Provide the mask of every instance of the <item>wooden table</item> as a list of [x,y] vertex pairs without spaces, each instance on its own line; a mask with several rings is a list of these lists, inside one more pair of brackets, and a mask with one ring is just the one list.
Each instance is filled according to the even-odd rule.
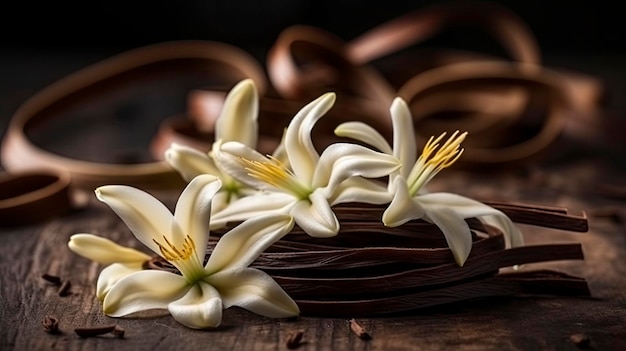
[[[95,282],[102,267],[72,253],[67,247],[69,235],[81,232],[100,234],[126,245],[138,245],[126,227],[110,209],[92,197],[86,208],[43,223],[0,229],[0,268],[0,350],[187,350],[198,349],[221,350],[285,350],[288,336],[298,330],[303,331],[303,344],[297,349],[304,350],[573,350],[583,348],[572,340],[580,333],[589,339],[589,347],[596,350],[626,350],[626,207],[620,194],[600,192],[602,183],[620,184],[624,169],[615,155],[625,156],[623,150],[608,156],[567,144],[565,150],[576,152],[553,154],[542,162],[518,169],[485,173],[468,170],[446,170],[430,184],[432,190],[445,190],[476,198],[562,206],[576,212],[584,211],[589,217],[589,233],[572,233],[521,225],[528,243],[579,242],[583,246],[585,261],[541,263],[527,268],[549,268],[587,278],[592,298],[556,297],[515,297],[481,299],[428,308],[400,316],[377,318],[359,318],[359,322],[372,336],[371,340],[360,339],[350,329],[348,318],[322,318],[302,316],[295,320],[272,320],[235,308],[225,311],[222,327],[209,331],[198,331],[184,328],[165,313],[157,312],[117,319],[104,316],[99,301],[94,297]],[[20,103],[44,85],[94,60],[94,56],[62,54],[62,64],[49,64],[45,56],[35,59],[26,52],[3,59],[3,69],[10,78],[2,91],[3,124]],[[122,339],[109,334],[97,337],[82,338],[74,333],[76,327],[118,324],[126,331]],[[41,278],[46,272],[72,282],[68,295],[60,296],[57,286]],[[48,334],[41,324],[46,316],[58,318],[60,334]],[[596,65],[598,71],[604,70],[607,79],[616,82],[615,71]],[[163,199],[172,200],[176,194],[158,193]],[[613,106],[624,106],[623,100],[613,100]],[[24,75],[33,71],[41,72],[38,77]]]

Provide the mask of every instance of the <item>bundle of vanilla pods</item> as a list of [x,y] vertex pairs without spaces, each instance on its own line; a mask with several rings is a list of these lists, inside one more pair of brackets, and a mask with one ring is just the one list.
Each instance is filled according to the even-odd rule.
[[[421,308],[461,301],[500,296],[592,296],[584,278],[549,269],[532,270],[522,265],[527,264],[563,260],[584,260],[581,243],[527,245],[513,248],[506,248],[502,232],[475,219],[467,220],[473,234],[473,246],[469,257],[462,267],[456,264],[445,240],[438,227],[420,220],[415,220],[395,228],[384,227],[380,220],[384,207],[359,204],[334,207],[341,224],[340,234],[331,238],[312,238],[297,227],[260,256],[251,266],[262,270],[272,276],[297,303],[304,315],[335,317],[380,316],[412,311]],[[586,215],[573,215],[563,208],[507,203],[484,202],[508,215],[516,223],[579,233],[588,232],[588,223]],[[175,269],[163,261],[153,262],[152,268]],[[208,248],[210,254],[222,231],[214,234]]]

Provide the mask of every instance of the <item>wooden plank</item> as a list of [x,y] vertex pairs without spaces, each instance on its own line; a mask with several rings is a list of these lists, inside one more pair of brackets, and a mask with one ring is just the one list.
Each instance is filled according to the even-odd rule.
[[[95,282],[102,267],[72,253],[66,246],[71,233],[86,232],[103,235],[126,245],[140,247],[122,222],[103,204],[93,201],[87,209],[40,225],[1,229],[3,244],[0,248],[2,274],[0,278],[2,335],[1,350],[52,349],[82,350],[86,349],[149,350],[153,349],[182,350],[191,349],[284,350],[289,333],[295,330],[304,330],[302,350],[358,349],[369,350],[441,350],[454,348],[460,350],[482,350],[575,349],[568,336],[577,333],[586,333],[595,349],[626,349],[626,295],[625,238],[619,226],[606,219],[590,220],[591,232],[586,234],[568,234],[533,228],[528,242],[582,242],[585,261],[549,263],[542,266],[587,276],[593,298],[554,297],[534,298],[490,298],[427,308],[393,317],[359,318],[359,322],[372,334],[372,340],[360,340],[350,329],[348,321],[351,317],[329,318],[302,316],[296,320],[272,320],[235,308],[226,311],[222,327],[211,331],[197,331],[183,327],[164,312],[151,312],[117,319],[104,316],[94,295]],[[117,323],[125,329],[125,337],[121,339],[108,335],[92,338],[80,338],[74,333],[73,328]],[[58,296],[58,286],[40,278],[45,272],[72,281],[71,293],[64,297]],[[45,333],[41,324],[46,315],[58,317],[61,334],[53,335]]]

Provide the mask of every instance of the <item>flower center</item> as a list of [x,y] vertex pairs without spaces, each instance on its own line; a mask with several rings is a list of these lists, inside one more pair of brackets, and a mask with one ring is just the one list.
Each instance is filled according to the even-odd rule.
[[161,252],[164,258],[171,262],[179,260],[185,260],[189,258],[195,251],[195,244],[192,238],[188,234],[184,240],[182,247],[180,249],[175,246],[163,235],[163,239],[167,245],[160,244],[157,240],[153,239],[154,242],[158,245]]
[[408,177],[407,182],[409,186],[409,191],[412,196],[415,196],[423,185],[427,183],[439,172],[443,169],[448,167],[455,163],[463,153],[464,149],[459,147],[464,140],[468,133],[466,132],[459,134],[459,131],[455,131],[442,146],[438,143],[446,136],[445,132],[435,139],[433,135],[430,137],[416,163],[412,169]]
[[163,237],[164,244],[154,239],[153,240],[158,246],[163,258],[164,258],[178,268],[182,275],[191,283],[196,281],[204,277],[205,273],[201,263],[196,254],[195,255],[196,246],[192,238],[188,234],[179,248],[173,244],[164,236]]
[[268,155],[266,161],[249,160],[239,156],[239,161],[241,162],[248,173],[248,175],[261,181],[275,188],[289,193],[302,200],[308,199],[312,192],[310,188],[298,180],[293,172],[277,159]]
[[226,192],[227,194],[227,201],[229,204],[232,200],[233,201],[239,197],[241,192],[242,187],[240,183],[234,179],[228,176],[224,176],[222,190]]

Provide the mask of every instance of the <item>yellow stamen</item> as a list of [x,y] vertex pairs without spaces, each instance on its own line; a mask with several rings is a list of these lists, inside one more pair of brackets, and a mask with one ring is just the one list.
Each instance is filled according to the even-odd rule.
[[457,129],[446,141],[442,146],[438,143],[445,137],[446,133],[444,132],[438,138],[431,137],[426,144],[421,155],[411,171],[407,179],[411,195],[415,195],[423,185],[429,181],[439,172],[443,169],[448,167],[455,163],[463,153],[464,149],[459,147],[469,133],[465,132],[459,135]]
[[436,144],[447,134],[444,131],[436,140],[432,141],[432,136],[431,138],[424,148],[424,152],[422,156],[426,159],[426,164],[438,167],[440,169],[446,168],[456,162],[465,149],[459,149],[460,144],[465,138],[468,132],[465,132],[457,137],[458,131],[455,131],[453,135],[441,146],[434,156],[429,159],[427,155],[429,155],[440,145]]
[[194,241],[188,234],[185,238],[181,248],[178,248],[171,243],[164,235],[163,240],[165,241],[165,245],[161,244],[157,240],[153,239],[154,242],[158,245],[161,252],[164,258],[170,262],[180,260],[185,260],[192,256],[195,252],[196,247]]
[[244,167],[248,171],[248,175],[257,179],[275,188],[288,192],[301,199],[307,199],[312,191],[298,180],[291,170],[289,170],[286,166],[273,156],[267,156],[267,161],[263,161],[251,160],[241,157],[238,158]]

